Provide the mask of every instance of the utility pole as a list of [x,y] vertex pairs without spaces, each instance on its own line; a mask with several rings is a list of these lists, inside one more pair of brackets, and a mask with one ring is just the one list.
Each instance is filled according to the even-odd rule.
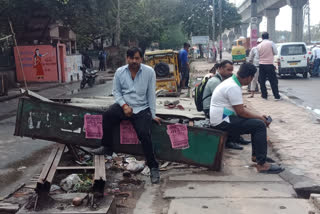
[[219,0],[219,28],[220,38],[220,42],[219,47],[220,45],[219,49],[220,47],[220,63],[222,60],[222,0]]
[[217,54],[215,45],[215,41],[216,37],[215,39],[216,30],[215,25],[216,27],[215,16],[216,12],[214,11],[216,11],[215,8],[216,10],[215,4],[215,0],[212,0],[213,11],[212,12],[212,40],[214,49],[214,53],[213,60],[215,63],[217,56]]
[[258,38],[257,31],[258,25],[257,27],[258,22],[257,13],[257,0],[251,0],[251,19],[250,24],[251,29],[250,38],[250,47],[252,48],[257,45],[257,40]]
[[215,24],[216,26],[215,19],[215,0],[212,0],[213,9],[212,16],[212,40],[215,41]]
[[310,1],[308,0],[307,4],[307,8],[308,22],[308,36],[309,44],[311,44],[311,33],[310,18]]
[[116,26],[115,41],[115,46],[120,46],[120,0],[117,0],[117,13]]

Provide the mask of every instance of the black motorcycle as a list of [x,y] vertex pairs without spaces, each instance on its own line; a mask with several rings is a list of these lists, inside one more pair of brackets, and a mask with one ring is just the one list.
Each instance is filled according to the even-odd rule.
[[96,70],[87,68],[85,65],[84,65],[80,67],[81,72],[82,70],[83,75],[82,80],[80,84],[80,89],[83,89],[84,88],[87,83],[89,87],[93,87],[94,83],[95,83],[95,79],[98,75],[97,76],[98,71]]

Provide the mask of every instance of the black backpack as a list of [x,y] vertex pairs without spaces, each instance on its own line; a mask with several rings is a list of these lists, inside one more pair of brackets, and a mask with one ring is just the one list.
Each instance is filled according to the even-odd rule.
[[[203,111],[203,101],[212,95],[210,94],[207,96],[203,98],[202,99],[204,91],[204,90],[209,79],[213,77],[208,77],[207,77],[202,80],[202,81],[195,89],[195,94],[194,99],[197,110],[198,111],[200,112]],[[222,81],[220,77],[221,76],[216,75],[215,78],[216,77],[221,81]]]

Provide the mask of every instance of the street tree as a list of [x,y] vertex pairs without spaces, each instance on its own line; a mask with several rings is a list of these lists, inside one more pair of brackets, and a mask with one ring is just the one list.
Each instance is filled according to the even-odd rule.
[[[212,14],[216,15],[215,16],[215,29],[219,29],[219,6],[217,0],[214,1],[215,7],[212,6],[212,0],[205,0],[201,1],[197,0],[185,0],[183,3],[183,9],[184,13],[183,20],[183,25],[184,29],[188,35],[188,36],[193,35],[212,35]],[[230,3],[226,0],[222,0],[222,31],[235,27],[241,23],[241,17],[239,13],[238,15],[237,9],[234,4]],[[218,30],[215,31],[214,39],[216,39],[219,34]],[[215,11],[212,10],[215,8]]]

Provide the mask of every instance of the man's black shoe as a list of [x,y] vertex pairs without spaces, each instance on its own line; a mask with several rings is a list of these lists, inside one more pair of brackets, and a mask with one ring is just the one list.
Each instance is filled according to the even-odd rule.
[[160,178],[159,169],[157,168],[151,168],[150,173],[151,183],[154,184],[158,184],[160,182]]
[[106,147],[102,146],[96,149],[91,150],[91,154],[92,153],[96,155],[107,155],[111,156],[113,153],[111,150]]
[[243,147],[239,146],[237,143],[231,142],[227,142],[226,145],[227,148],[232,149],[239,150],[243,150]]
[[247,145],[251,143],[251,141],[248,141],[241,137],[240,136],[238,143],[242,145]]

